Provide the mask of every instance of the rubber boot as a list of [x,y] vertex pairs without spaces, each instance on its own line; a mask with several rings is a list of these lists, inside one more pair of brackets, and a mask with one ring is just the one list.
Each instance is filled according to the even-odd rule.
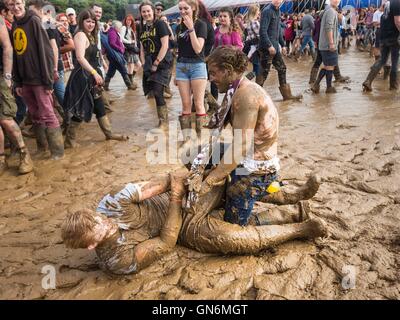
[[7,169],[7,164],[6,159],[4,154],[1,154],[0,157],[0,177]]
[[71,148],[75,148],[79,146],[76,142],[76,132],[79,126],[80,126],[80,122],[74,121],[71,120],[69,125],[67,126],[65,135],[64,146],[65,149]]
[[311,70],[309,84],[313,84],[316,80],[318,74],[319,68],[317,68],[313,67]]
[[117,134],[112,133],[111,123],[110,123],[109,119],[106,114],[105,116],[102,117],[97,119],[98,123],[106,138],[106,140],[113,140],[124,141],[129,139],[129,137],[123,135]]
[[114,110],[111,106],[111,102],[112,103],[108,97],[107,94],[106,95],[103,91],[102,96],[102,97],[106,113],[110,113],[115,111]]
[[20,161],[18,170],[19,172],[19,174],[26,174],[32,172],[34,167],[33,168],[33,163],[28,150],[26,147],[24,147],[19,149],[20,157]]
[[362,83],[363,91],[367,92],[371,92],[372,90],[372,83],[375,78],[379,72],[380,71],[375,68],[371,68],[371,69],[368,75],[366,80]]
[[48,145],[46,133],[46,127],[43,126],[39,124],[34,124],[32,127],[36,138],[37,150],[38,153],[45,152],[47,151],[48,147]]
[[397,79],[397,73],[393,74],[394,73],[390,73],[390,90],[396,90],[394,91],[398,90],[399,87]]
[[338,93],[337,92],[335,88],[335,87],[332,86],[327,88],[326,89],[325,93],[328,94]]
[[170,85],[166,85],[168,86],[165,86],[164,92],[163,96],[164,94],[164,98],[168,99],[172,98],[172,94],[171,90]]
[[161,105],[163,106],[157,106],[157,113],[159,121],[158,128],[163,130],[167,130],[168,128],[168,109],[166,105]]
[[256,83],[258,84],[262,87],[263,87],[265,80],[264,76],[262,75],[264,74],[258,74],[260,75],[256,75]]
[[285,85],[279,87],[281,93],[284,101],[289,100],[299,100],[303,98],[304,97],[300,94],[295,96],[293,95],[292,95],[290,86],[289,84],[285,84]]
[[384,69],[383,80],[387,80],[389,77],[390,72],[391,68],[391,66],[386,66],[386,65],[382,68]]
[[137,85],[136,83],[132,83],[128,75],[125,75],[123,78],[125,84],[128,90],[135,90],[137,89]]
[[342,83],[346,82],[350,80],[350,78],[346,76],[345,77],[341,75],[340,70],[338,65],[336,65],[333,71],[334,78],[335,78],[334,82],[338,82]]
[[208,122],[209,121],[208,116],[197,116],[196,114],[196,132],[198,137],[202,136],[201,135],[201,130],[205,129],[205,126],[207,126]]
[[[191,134],[188,130],[190,130],[192,129],[192,116],[190,115],[181,115],[180,117],[179,115],[179,120],[182,132],[183,132],[184,140],[184,141],[188,141],[190,138]],[[189,129],[187,130],[185,129]]]
[[46,130],[45,130],[48,143],[51,154],[53,160],[58,160],[64,157],[64,142],[62,132],[60,127],[56,127],[58,128],[46,128]]

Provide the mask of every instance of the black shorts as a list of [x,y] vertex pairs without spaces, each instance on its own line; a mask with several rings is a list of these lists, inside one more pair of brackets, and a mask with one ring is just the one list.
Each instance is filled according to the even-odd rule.
[[320,50],[323,64],[325,65],[323,66],[337,66],[338,64],[338,52],[336,51],[333,52],[328,50]]

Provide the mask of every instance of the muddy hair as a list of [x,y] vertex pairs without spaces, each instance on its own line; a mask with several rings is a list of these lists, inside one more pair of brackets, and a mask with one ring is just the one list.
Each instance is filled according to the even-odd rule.
[[[84,9],[79,15],[77,21],[78,19],[78,26],[77,30],[75,34],[80,31],[86,34],[92,45],[93,44],[97,44],[98,38],[99,26],[94,11],[91,9]],[[91,19],[95,21],[95,25],[94,30],[90,33],[85,32],[84,29],[84,20],[88,20],[86,19]]]
[[242,31],[235,19],[233,10],[229,7],[224,7],[219,10],[219,13],[223,12],[228,14],[230,18],[229,34],[230,33],[234,31],[239,32],[241,35]]
[[65,218],[61,226],[61,236],[64,243],[66,247],[75,249],[80,248],[86,248],[91,244],[88,235],[93,232],[94,228],[97,223],[95,219],[92,211],[85,209],[84,210],[80,210],[73,213],[69,213]]
[[247,69],[248,65],[248,59],[246,55],[239,49],[233,46],[220,46],[215,49],[210,55],[207,59],[208,66],[209,65],[213,64],[217,65],[220,70],[225,69],[231,70],[236,72],[240,74],[244,73]]

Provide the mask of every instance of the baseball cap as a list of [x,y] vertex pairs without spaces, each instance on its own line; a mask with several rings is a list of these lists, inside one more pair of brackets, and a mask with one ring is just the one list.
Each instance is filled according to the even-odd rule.
[[67,8],[66,10],[66,14],[67,16],[71,14],[77,15],[76,14],[76,13],[74,9],[72,8]]

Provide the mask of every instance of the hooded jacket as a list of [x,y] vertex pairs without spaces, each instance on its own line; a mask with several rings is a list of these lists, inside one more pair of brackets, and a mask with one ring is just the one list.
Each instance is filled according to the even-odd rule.
[[16,87],[21,87],[24,85],[40,85],[50,90],[53,88],[53,71],[54,67],[53,58],[53,51],[46,31],[42,25],[41,19],[31,11],[27,11],[25,16],[22,19],[14,21],[12,28],[13,62],[13,80]]

